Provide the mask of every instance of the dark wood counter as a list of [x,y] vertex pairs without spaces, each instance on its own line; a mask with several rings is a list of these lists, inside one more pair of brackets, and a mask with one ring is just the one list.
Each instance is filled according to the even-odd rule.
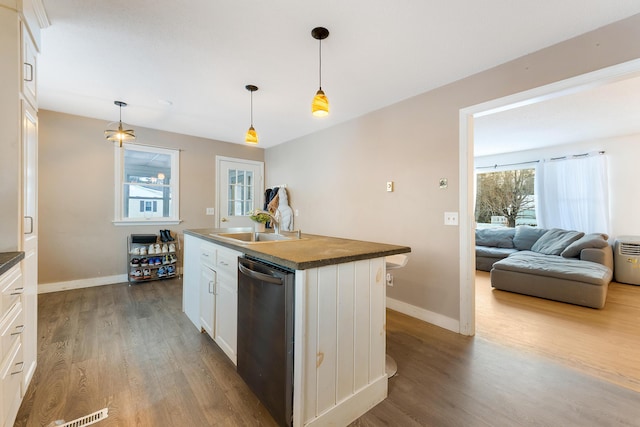
[[10,269],[24,258],[24,252],[2,252],[0,255],[0,275],[4,274],[4,273]]

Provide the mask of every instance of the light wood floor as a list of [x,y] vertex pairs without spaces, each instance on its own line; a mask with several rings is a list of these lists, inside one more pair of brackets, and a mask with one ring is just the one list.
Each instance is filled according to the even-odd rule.
[[[95,426],[182,427],[221,426],[269,426],[275,423],[236,373],[232,364],[207,335],[200,334],[181,311],[181,282],[175,280],[146,283],[134,286],[113,285],[40,295],[39,300],[39,352],[38,367],[18,415],[16,426],[45,426],[57,419],[72,420],[105,407],[109,407],[109,417]],[[352,426],[633,426],[640,420],[639,393],[566,367],[546,357],[496,342],[483,336],[465,337],[388,310],[387,325],[388,351],[398,362],[398,375],[389,380],[389,397],[355,422]]]
[[476,275],[476,332],[478,336],[549,358],[569,367],[628,388],[640,393],[640,286],[611,282],[604,309],[594,309],[491,289],[489,273],[478,271]]

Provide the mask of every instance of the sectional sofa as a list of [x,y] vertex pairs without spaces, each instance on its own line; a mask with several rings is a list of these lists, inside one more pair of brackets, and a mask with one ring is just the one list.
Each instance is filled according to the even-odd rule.
[[476,229],[476,269],[491,272],[491,283],[494,288],[564,302],[595,308],[602,308],[605,303],[608,286],[613,276],[613,253],[606,234],[596,233],[586,235],[582,232],[558,229],[542,229],[525,226],[513,228]]

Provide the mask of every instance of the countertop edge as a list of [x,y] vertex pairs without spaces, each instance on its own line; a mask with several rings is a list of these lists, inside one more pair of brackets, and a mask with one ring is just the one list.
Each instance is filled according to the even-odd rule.
[[305,235],[309,238],[332,239],[343,241],[350,241],[370,244],[378,246],[380,249],[364,253],[359,253],[327,257],[306,261],[299,262],[261,251],[258,247],[272,248],[276,248],[284,243],[279,242],[263,243],[253,246],[232,243],[226,239],[210,235],[211,229],[193,229],[191,230],[184,230],[183,233],[198,238],[235,250],[239,252],[283,266],[293,270],[303,270],[331,265],[381,257],[398,254],[412,252],[410,247],[385,244],[381,243],[360,241],[352,239],[338,238],[325,236]]
[[24,259],[25,255],[21,250],[16,252],[4,252],[0,253],[0,275],[2,275],[16,265],[22,260]]

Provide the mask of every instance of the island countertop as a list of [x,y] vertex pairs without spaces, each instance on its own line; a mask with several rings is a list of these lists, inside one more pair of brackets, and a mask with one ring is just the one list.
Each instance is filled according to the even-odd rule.
[[302,270],[324,266],[411,252],[411,247],[340,238],[307,234],[302,233],[302,238],[283,241],[278,241],[251,243],[238,242],[216,235],[225,232],[229,229],[211,229],[198,229],[184,230],[185,234],[200,238],[279,265],[295,270]]
[[24,257],[24,252],[0,252],[0,275],[4,274],[7,271],[12,267],[21,261]]

